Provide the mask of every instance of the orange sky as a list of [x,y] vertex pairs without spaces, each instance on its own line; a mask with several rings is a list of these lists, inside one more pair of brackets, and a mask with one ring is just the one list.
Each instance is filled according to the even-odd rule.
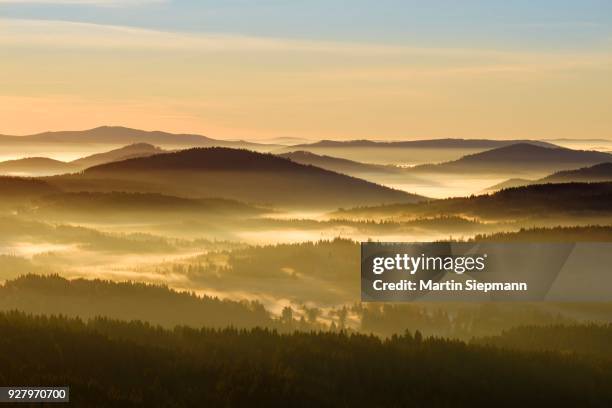
[[221,138],[261,138],[291,136],[315,139],[330,138],[417,139],[443,137],[534,138],[612,138],[612,123],[609,112],[612,101],[612,53],[599,51],[567,52],[512,51],[480,48],[423,48],[394,45],[279,39],[227,35],[185,34],[91,24],[25,20],[0,20],[0,134],[26,134],[50,130],[82,129],[105,125],[122,125],[136,128],[199,133]]

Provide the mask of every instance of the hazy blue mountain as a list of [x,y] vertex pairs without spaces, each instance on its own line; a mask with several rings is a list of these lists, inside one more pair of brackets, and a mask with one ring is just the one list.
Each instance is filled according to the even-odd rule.
[[177,134],[160,131],[147,131],[117,126],[103,126],[80,131],[63,131],[47,132],[25,136],[0,136],[0,145],[29,143],[30,144],[42,143],[61,144],[89,144],[122,145],[138,143],[146,143],[156,145],[184,147],[200,147],[217,146],[251,148],[257,150],[268,150],[276,146],[253,143],[244,141],[234,141],[220,140],[196,134]]

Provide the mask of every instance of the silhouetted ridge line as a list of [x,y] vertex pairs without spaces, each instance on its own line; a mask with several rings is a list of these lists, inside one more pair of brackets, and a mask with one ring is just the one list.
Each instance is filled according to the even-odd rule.
[[143,158],[137,158],[95,166],[86,170],[86,172],[96,171],[131,170],[226,170],[247,171],[251,170],[258,171],[302,171],[306,169],[316,172],[331,172],[312,166],[305,166],[287,159],[270,154],[257,153],[249,150],[218,147],[193,148],[170,153],[159,154]]
[[480,139],[445,138],[443,139],[433,139],[405,141],[376,141],[364,139],[343,141],[323,140],[315,143],[294,145],[292,148],[302,148],[349,147],[390,148],[394,147],[407,148],[463,148],[486,149],[496,148],[518,143],[526,143],[546,147],[558,147],[548,142],[533,140],[502,140]]

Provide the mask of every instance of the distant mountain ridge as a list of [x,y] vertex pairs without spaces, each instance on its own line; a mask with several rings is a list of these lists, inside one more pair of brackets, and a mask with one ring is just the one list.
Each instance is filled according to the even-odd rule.
[[446,138],[444,139],[432,139],[408,141],[376,141],[364,139],[360,140],[339,141],[327,140],[323,140],[315,143],[296,145],[292,148],[332,147],[385,147],[383,148],[396,147],[429,148],[476,148],[489,149],[501,147],[519,143],[527,143],[544,147],[558,147],[550,142],[534,140],[507,140]]
[[466,155],[472,154],[520,143],[527,143],[543,147],[559,147],[550,143],[536,140],[501,140],[479,139],[438,139],[403,141],[390,141],[356,140],[343,141],[325,140],[315,143],[286,146],[274,152],[278,154],[299,151],[304,151],[367,163],[382,165],[396,165],[402,167],[412,167],[425,164],[442,163],[458,159]]
[[430,164],[416,166],[412,170],[416,172],[442,172],[465,173],[476,173],[481,172],[493,174],[498,173],[514,173],[555,171],[596,164],[612,160],[612,154],[595,151],[575,150],[564,148],[554,148],[544,147],[527,143],[518,143],[478,153],[467,155],[457,160],[434,165]]
[[275,147],[261,144],[243,141],[230,141],[215,139],[206,136],[195,134],[177,134],[160,131],[147,131],[119,126],[102,126],[92,129],[76,131],[55,131],[23,136],[16,136],[0,135],[0,144],[42,143],[93,144],[122,145],[140,143],[146,143],[156,145],[195,147],[221,146],[230,147],[248,147],[256,149],[269,149]]

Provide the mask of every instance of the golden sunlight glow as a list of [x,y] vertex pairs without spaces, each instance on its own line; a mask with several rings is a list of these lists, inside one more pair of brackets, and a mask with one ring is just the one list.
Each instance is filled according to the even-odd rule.
[[196,34],[189,35],[92,24],[19,20],[0,20],[0,118],[4,134],[25,134],[49,130],[89,128],[105,124],[208,134],[220,138],[259,138],[279,136],[297,136],[315,138],[404,138],[469,137],[506,138],[609,137],[612,130],[606,111],[612,102],[611,53],[588,53],[578,54],[511,52],[476,49],[434,49],[366,44],[352,44]]

